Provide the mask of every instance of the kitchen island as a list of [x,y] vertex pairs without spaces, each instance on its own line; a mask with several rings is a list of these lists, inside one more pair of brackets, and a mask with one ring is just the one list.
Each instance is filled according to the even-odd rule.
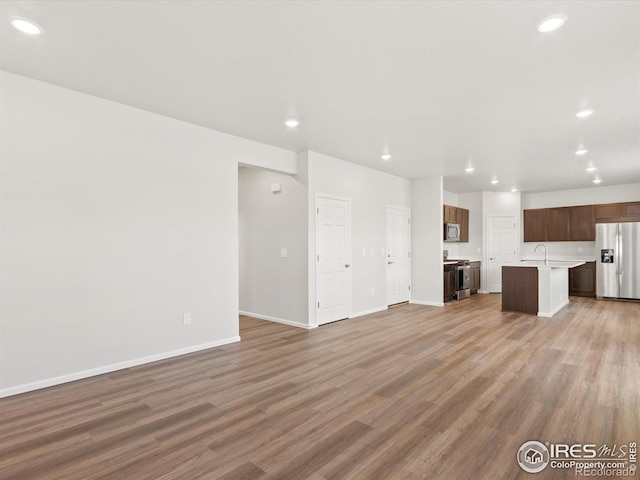
[[518,263],[507,264],[502,267],[502,311],[512,311],[526,313],[546,317],[552,317],[565,306],[569,303],[569,291],[568,287],[569,269],[585,264],[585,261],[523,261]]

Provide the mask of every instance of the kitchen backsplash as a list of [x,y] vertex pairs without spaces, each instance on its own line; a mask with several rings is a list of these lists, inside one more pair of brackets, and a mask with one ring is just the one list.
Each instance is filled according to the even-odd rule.
[[[591,261],[595,260],[595,242],[542,242],[547,246],[549,259]],[[479,247],[472,245],[463,243],[457,244],[450,243],[445,245],[448,252],[448,258],[455,259],[461,259],[480,260],[482,256],[482,250],[478,251]],[[521,243],[521,259],[540,259],[544,258],[544,250],[540,249],[536,252],[534,252],[537,242]]]
[[[539,242],[546,244],[548,251],[548,257],[551,259],[564,260],[574,260],[591,261],[595,260],[595,242]],[[544,258],[544,249],[539,249],[536,253],[534,250],[538,242],[528,242],[522,244],[521,251],[521,259],[539,259]]]
[[460,259],[481,260],[482,254],[482,250],[480,246],[474,245],[470,243],[449,243],[445,245],[445,249],[449,251],[448,257],[454,259]]
[[[586,242],[529,242],[521,244],[521,259],[540,259],[544,258],[544,249],[539,249],[537,253],[533,251],[538,243],[543,243],[547,246],[549,259],[591,261],[595,260],[595,242]],[[448,251],[448,258],[455,259],[460,259],[481,260],[482,256],[482,249],[478,246],[467,243],[447,243],[444,250]]]

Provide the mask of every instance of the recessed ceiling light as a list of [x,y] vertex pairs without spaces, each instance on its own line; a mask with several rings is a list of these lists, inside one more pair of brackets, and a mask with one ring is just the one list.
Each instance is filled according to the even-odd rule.
[[513,187],[510,191],[513,193],[517,192],[518,191],[517,188]]
[[580,118],[584,118],[588,117],[594,113],[594,110],[592,109],[585,109],[581,110],[576,113],[576,117]]
[[602,182],[603,181],[599,178],[597,178],[593,180],[594,185],[595,184],[598,184]]
[[389,154],[383,154],[381,157],[381,159],[387,161],[391,159],[393,157]]
[[474,171],[475,170],[474,167],[468,166],[470,167],[468,167],[464,170],[468,173],[470,173]]
[[590,173],[596,171],[597,169],[597,168],[593,166],[586,168],[586,171]]
[[285,124],[287,127],[294,128],[298,126],[299,125],[299,121],[293,118],[291,119],[286,120]]
[[581,148],[575,151],[576,156],[577,155],[581,155],[579,156],[585,155],[588,151],[589,150],[585,148]]
[[564,14],[560,13],[545,18],[537,25],[537,30],[542,33],[546,33],[554,31],[561,27],[566,21],[568,17]]
[[11,20],[11,23],[13,27],[22,32],[29,35],[38,35],[42,33],[42,29],[39,25],[32,21],[24,18],[20,18],[16,17]]
[[496,179],[492,179],[491,181],[491,185],[492,184],[494,185],[499,183],[500,182]]

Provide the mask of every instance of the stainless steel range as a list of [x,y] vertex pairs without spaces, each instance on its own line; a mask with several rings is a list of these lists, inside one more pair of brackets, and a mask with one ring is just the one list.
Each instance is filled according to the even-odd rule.
[[470,297],[471,292],[470,287],[471,282],[470,261],[468,260],[458,260],[456,268],[457,272],[456,283],[456,299],[460,300],[466,298]]

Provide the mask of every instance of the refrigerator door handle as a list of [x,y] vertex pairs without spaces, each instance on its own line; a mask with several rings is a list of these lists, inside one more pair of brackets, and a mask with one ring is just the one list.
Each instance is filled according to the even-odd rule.
[[619,238],[618,247],[620,254],[619,259],[619,271],[620,289],[619,298],[632,299],[640,299],[640,222],[626,222],[618,224]]
[[622,287],[622,262],[624,259],[624,253],[622,249],[623,245],[621,227],[620,223],[617,226],[616,242],[617,246],[617,254],[616,252],[617,260],[617,270],[619,285],[619,292]]

